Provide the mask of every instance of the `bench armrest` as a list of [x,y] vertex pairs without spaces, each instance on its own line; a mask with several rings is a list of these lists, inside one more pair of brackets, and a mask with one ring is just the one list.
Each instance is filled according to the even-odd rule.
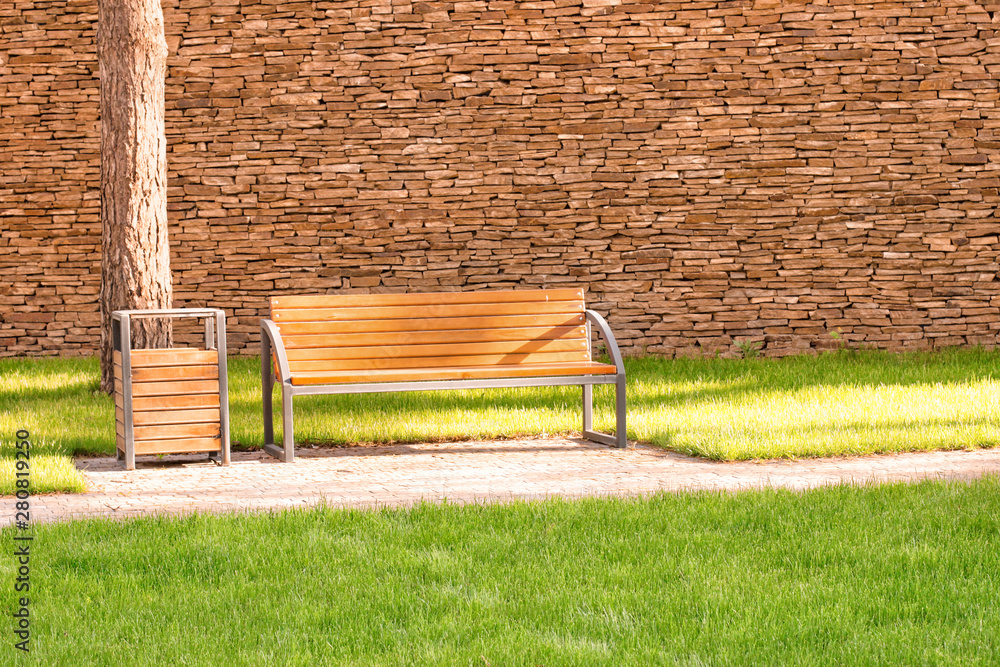
[[261,319],[262,364],[271,365],[271,354],[273,353],[277,361],[278,366],[279,378],[282,383],[290,382],[291,378],[286,354],[280,333],[273,321],[269,319]]
[[585,313],[587,321],[597,327],[601,334],[613,362],[619,374],[624,374],[625,370],[623,361],[615,338],[607,322],[601,315],[594,311],[587,309]]

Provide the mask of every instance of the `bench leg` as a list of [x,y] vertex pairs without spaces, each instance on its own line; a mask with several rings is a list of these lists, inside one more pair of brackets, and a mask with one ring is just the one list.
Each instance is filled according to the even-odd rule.
[[271,391],[265,387],[263,395],[263,409],[264,431],[264,445],[274,445],[273,422],[273,415]]
[[616,431],[614,436],[594,431],[592,423],[593,417],[592,396],[593,392],[592,385],[583,385],[583,430],[582,435],[586,439],[608,445],[623,448],[627,447],[626,426],[626,384],[624,375],[619,375],[616,381]]
[[274,442],[273,405],[272,397],[274,381],[273,370],[271,364],[271,355],[270,342],[265,332],[262,331],[261,363],[262,381],[262,399],[264,430],[264,448],[265,452],[285,462],[291,462],[294,457],[294,430],[292,412],[292,394],[282,382],[283,448],[278,448]]
[[626,414],[627,409],[626,400],[626,382],[624,374],[619,374],[616,383],[616,430],[617,446],[624,449],[627,445],[627,437]]
[[262,378],[262,396],[264,431],[264,442],[265,446],[274,444],[273,427],[272,392],[273,388],[273,379],[270,361],[271,357],[270,347],[270,343],[266,334],[262,332],[261,368]]
[[289,463],[293,461],[294,457],[294,439],[293,412],[292,408],[293,400],[293,394],[283,385],[282,399],[283,421],[283,453],[282,460]]
[[266,404],[265,411],[265,429],[268,442],[264,446],[265,452],[284,462],[292,462],[294,458],[294,429],[292,409],[292,392],[282,383],[282,414],[283,436],[283,446],[279,448],[273,441],[273,426],[270,430],[266,427],[272,424],[272,418],[269,400]]

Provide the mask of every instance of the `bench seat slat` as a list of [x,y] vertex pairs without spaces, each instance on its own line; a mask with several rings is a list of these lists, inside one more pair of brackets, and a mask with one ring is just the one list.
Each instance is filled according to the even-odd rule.
[[582,289],[545,289],[539,290],[450,292],[397,294],[362,294],[289,296],[271,297],[272,308],[358,307],[414,306],[449,304],[511,303],[555,301],[583,301],[584,295]]
[[595,362],[500,365],[474,367],[440,367],[420,369],[358,370],[298,372],[292,376],[292,385],[298,385],[380,382],[396,382],[433,380],[540,377],[570,375],[614,375],[617,371],[616,366]]
[[585,354],[581,351],[575,352],[487,354],[479,355],[430,356],[424,357],[321,360],[309,360],[289,361],[289,370],[293,376],[302,371],[351,370],[382,370],[416,368],[442,368],[491,365],[522,365],[589,362]]
[[334,321],[412,319],[467,317],[505,315],[546,314],[561,314],[584,313],[583,301],[564,301],[562,302],[544,302],[502,303],[372,307],[281,309],[275,308],[272,304],[272,320],[279,326],[285,322]]
[[583,312],[533,315],[523,315],[423,318],[418,315],[408,319],[293,322],[275,322],[284,339],[305,334],[389,333],[399,333],[468,330],[495,330],[521,328],[581,326],[586,322]]
[[526,327],[503,329],[472,329],[429,331],[375,332],[365,333],[337,333],[335,326],[328,327],[329,333],[316,333],[300,334],[287,331],[294,325],[289,324],[281,328],[282,338],[286,350],[300,349],[394,345],[418,345],[472,343],[489,343],[511,341],[524,341],[574,339],[584,340],[587,332],[583,326]]
[[477,355],[520,354],[567,352],[576,352],[586,361],[587,342],[583,338],[555,340],[536,340],[439,344],[419,344],[415,345],[393,344],[352,347],[300,348],[285,348],[289,362],[306,360],[335,359],[383,359]]

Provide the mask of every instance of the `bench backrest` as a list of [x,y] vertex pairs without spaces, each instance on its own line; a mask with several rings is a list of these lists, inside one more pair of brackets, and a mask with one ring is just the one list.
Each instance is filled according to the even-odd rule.
[[585,322],[583,290],[577,289],[359,295],[285,296],[271,297],[271,318],[280,331],[292,376],[296,372],[560,363],[592,360]]

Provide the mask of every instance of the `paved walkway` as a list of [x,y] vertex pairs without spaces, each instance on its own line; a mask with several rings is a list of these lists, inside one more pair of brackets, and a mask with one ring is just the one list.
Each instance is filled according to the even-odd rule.
[[[325,501],[330,506],[359,507],[408,505],[422,500],[468,502],[542,498],[549,496],[590,496],[643,494],[660,490],[733,489],[768,486],[801,489],[842,482],[868,483],[929,478],[969,479],[1000,470],[1000,449],[773,462],[716,463],[640,445],[623,451],[571,438],[556,438],[371,447],[299,449],[294,464],[283,464],[260,452],[234,453],[231,466],[223,468],[197,456],[170,456],[138,463],[136,471],[126,472],[113,458],[86,458],[76,461],[88,482],[88,493],[43,495],[31,498],[32,519],[37,522],[96,516],[125,517],[164,513],[251,511],[306,506]],[[3,516],[0,521],[9,523],[13,517]]]

